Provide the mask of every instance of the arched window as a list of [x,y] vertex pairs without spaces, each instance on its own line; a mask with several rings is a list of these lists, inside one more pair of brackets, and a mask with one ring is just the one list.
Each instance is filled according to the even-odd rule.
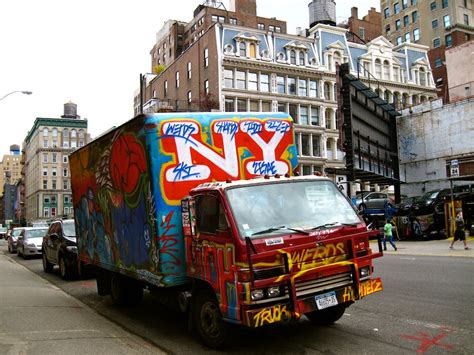
[[251,58],[255,58],[256,56],[256,45],[253,43],[251,43],[249,48],[250,50],[250,56]]
[[49,132],[48,128],[45,127],[43,130],[43,135],[44,137],[48,137]]
[[290,64],[292,64],[296,65],[296,52],[294,50],[290,50]]
[[342,62],[341,54],[340,53],[336,51],[335,53],[334,51],[334,61],[335,67],[338,63],[340,65]]
[[245,57],[247,56],[246,51],[246,43],[244,42],[240,42],[239,45],[239,53],[241,57]]
[[300,52],[299,55],[299,64],[300,66],[304,66],[305,64],[305,56],[304,52]]
[[62,133],[63,133],[63,137],[66,138],[70,137],[69,136],[69,131],[66,127],[66,129],[64,129]]
[[74,130],[71,130],[71,138],[76,138],[77,137],[77,133],[76,130],[72,129]]
[[79,130],[79,138],[84,138],[84,130],[80,129],[82,130]]
[[58,132],[57,128],[53,128],[52,131],[52,135],[53,137],[57,137],[58,133]]
[[383,79],[386,80],[390,80],[390,65],[389,61],[385,60],[383,64]]
[[379,79],[383,78],[382,77],[382,67],[380,59],[376,59],[375,62],[375,77]]
[[422,66],[419,71],[419,75],[420,85],[422,86],[426,86],[426,81],[427,83],[426,77],[426,73],[424,68]]
[[324,85],[324,97],[326,100],[330,100],[331,99],[330,90],[330,84],[329,82],[325,82]]

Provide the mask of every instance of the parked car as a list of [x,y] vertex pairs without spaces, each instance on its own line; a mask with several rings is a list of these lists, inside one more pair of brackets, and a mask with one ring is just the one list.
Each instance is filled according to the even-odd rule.
[[47,228],[43,227],[23,227],[23,228],[17,239],[17,254],[25,259],[31,256],[40,255],[42,254],[42,241],[43,237],[47,231]]
[[414,202],[412,206],[412,211],[414,215],[423,215],[433,213],[435,212],[435,206],[445,201],[449,197],[451,193],[451,189],[443,189],[441,190],[435,190],[427,192]]
[[5,237],[5,236],[7,232],[7,228],[5,227],[0,227],[0,239],[6,238]]
[[355,204],[357,209],[361,211],[367,209],[384,209],[386,204],[386,203],[391,204],[393,202],[390,197],[389,194],[380,192],[363,192],[356,195],[355,200]]
[[16,253],[17,251],[17,239],[23,229],[23,227],[14,227],[10,232],[7,240],[8,246],[8,252],[11,253]]
[[77,259],[77,248],[75,230],[74,219],[67,219],[63,220],[56,220],[51,223],[48,230],[43,239],[42,245],[43,247],[43,270],[48,273],[52,272],[54,265],[58,265],[60,270],[60,274],[63,279],[68,279],[79,273]]
[[414,203],[421,197],[420,196],[416,196],[412,197],[404,197],[400,203],[395,205],[398,211],[397,210],[397,215],[401,216],[405,216],[410,214],[412,210]]

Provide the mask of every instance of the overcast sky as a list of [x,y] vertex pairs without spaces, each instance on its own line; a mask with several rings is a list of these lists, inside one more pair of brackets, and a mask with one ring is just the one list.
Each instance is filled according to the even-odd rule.
[[[21,145],[37,117],[61,117],[64,103],[71,101],[78,105],[78,115],[88,119],[88,130],[93,138],[111,127],[122,123],[133,117],[133,93],[138,86],[139,74],[151,71],[149,50],[153,47],[156,33],[167,19],[191,21],[194,10],[203,0],[41,0],[0,0],[0,98],[13,90],[30,90],[34,95],[13,94],[0,101],[0,158],[9,152],[10,144]],[[259,16],[276,18],[287,21],[288,33],[295,33],[296,27],[308,27],[309,20],[308,7],[309,0],[257,0],[257,11]],[[348,19],[353,2],[339,0],[336,7],[337,22]],[[356,2],[359,9],[359,17],[365,15],[370,7],[376,7],[379,12],[379,0],[360,0]],[[229,1],[224,0],[224,4],[228,9]]]

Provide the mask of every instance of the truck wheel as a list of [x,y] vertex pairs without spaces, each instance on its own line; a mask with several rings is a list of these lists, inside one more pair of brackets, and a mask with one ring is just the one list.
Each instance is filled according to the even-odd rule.
[[344,313],[346,308],[346,304],[339,304],[339,305],[328,308],[322,310],[310,312],[305,314],[313,324],[320,325],[329,325],[337,321],[342,317]]
[[67,265],[67,264],[64,257],[61,254],[59,257],[59,264],[60,274],[62,278],[62,279],[67,280],[71,278],[71,271]]
[[212,348],[220,348],[227,344],[229,339],[228,334],[228,329],[229,325],[223,320],[219,305],[213,292],[208,289],[198,291],[195,302],[193,306],[194,323],[203,342],[208,346]]
[[119,274],[114,273],[110,278],[110,294],[113,301],[115,305],[122,306],[132,306],[138,304],[142,300],[143,296],[143,287],[136,281],[128,278]]
[[54,265],[55,264],[50,263],[47,259],[47,257],[44,251],[43,250],[42,260],[43,268],[44,272],[49,273],[51,273],[53,269]]

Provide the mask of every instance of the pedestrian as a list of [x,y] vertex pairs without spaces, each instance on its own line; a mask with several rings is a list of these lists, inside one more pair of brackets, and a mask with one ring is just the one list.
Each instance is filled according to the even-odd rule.
[[459,211],[456,216],[455,221],[456,228],[455,231],[453,240],[450,246],[450,249],[454,249],[454,242],[458,240],[463,241],[465,250],[469,250],[470,249],[467,245],[464,228],[464,222],[463,218],[462,211]]
[[397,250],[397,248],[393,240],[392,225],[390,220],[388,218],[384,226],[384,238],[383,243],[385,252],[387,250],[386,245],[387,239],[394,249],[396,252]]

